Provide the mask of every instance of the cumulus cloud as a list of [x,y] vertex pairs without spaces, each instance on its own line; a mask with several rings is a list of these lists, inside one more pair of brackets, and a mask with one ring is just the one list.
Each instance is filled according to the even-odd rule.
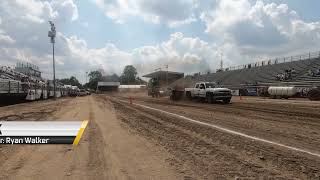
[[316,49],[320,44],[319,38],[320,28],[320,22],[304,22],[295,11],[290,9],[287,4],[279,4],[273,3],[265,4],[263,1],[259,0],[254,4],[250,4],[249,0],[220,0],[218,4],[214,9],[202,13],[201,16],[202,21],[206,23],[206,33],[207,33],[218,39],[223,43],[232,43],[243,56],[273,56],[282,55],[293,52],[297,53]]
[[[42,65],[50,62],[49,54],[51,54],[51,49],[47,35],[49,28],[48,20],[52,20],[59,26],[63,26],[65,23],[76,20],[78,16],[77,8],[72,0],[64,1],[59,0],[47,1],[32,0],[28,1],[20,0],[14,1],[0,1],[0,17],[1,21],[0,26],[0,56],[1,64],[13,65],[17,60],[33,61],[34,63]],[[57,53],[64,55],[69,54],[66,42],[62,40],[57,41]],[[57,39],[61,38],[58,35]]]
[[[102,69],[107,73],[121,73],[125,65],[132,64],[137,67],[140,76],[160,67],[165,68],[165,65],[169,65],[169,70],[181,71],[187,73],[212,71],[218,68],[220,57],[223,52],[224,65],[230,65],[246,63],[257,57],[267,57],[302,51],[308,51],[318,47],[320,42],[320,22],[304,22],[297,13],[284,4],[266,3],[259,1],[251,5],[248,0],[220,0],[214,8],[201,14],[201,20],[206,24],[206,32],[218,41],[214,43],[195,37],[189,37],[180,32],[172,33],[167,40],[147,46],[138,47],[132,50],[124,51],[109,43],[100,48],[90,48],[85,40],[77,36],[68,36],[61,32],[57,32],[56,43],[56,67],[58,78],[68,77],[75,74],[84,83],[86,71]],[[39,65],[44,72],[45,77],[52,78],[52,48],[47,35],[49,27],[47,20],[54,20],[58,28],[78,19],[78,10],[73,0],[59,0],[47,1],[33,0],[27,1],[18,0],[14,1],[0,1],[0,64],[12,65],[19,60],[24,60]],[[113,0],[105,1],[97,0],[96,2],[106,11],[106,15],[118,21],[124,21],[131,16],[138,16],[148,21],[156,23],[165,23],[170,26],[174,26],[193,22],[193,8],[197,8],[199,2],[193,0],[179,1],[146,1],[142,0],[134,1]]]
[[152,46],[147,46],[134,49],[132,53],[133,61],[140,72],[146,73],[154,70],[160,67],[164,68],[168,64],[170,69],[188,73],[203,72],[214,69],[218,63],[214,60],[217,59],[217,49],[216,45],[206,42],[198,38],[185,37],[182,33],[178,32],[172,34],[168,40],[156,45]]
[[174,27],[185,24],[189,24],[192,22],[196,21],[196,17],[194,13],[194,9],[198,7],[198,0],[160,0],[138,0],[134,1],[118,0],[95,0],[96,4],[104,11],[106,16],[114,20],[119,23],[124,23],[128,17],[135,16],[140,17],[146,21],[158,24],[162,22],[170,26],[170,27]]
[[15,40],[10,37],[11,36],[0,34],[0,44],[4,44],[2,45],[7,44],[11,44],[15,43]]
[[[125,65],[132,64],[136,66],[140,75],[150,72],[157,68],[169,65],[169,69],[187,72],[193,72],[206,71],[214,66],[215,50],[215,46],[197,38],[186,37],[181,33],[173,33],[166,41],[150,46],[139,47],[127,52],[119,49],[113,44],[107,44],[103,47],[99,48],[89,48],[85,40],[76,36],[67,36],[58,31],[57,34],[55,48],[56,69],[58,78],[67,77],[75,74],[83,82],[86,71],[98,69],[103,69],[107,73],[116,73],[120,74]],[[72,1],[39,1],[33,0],[28,3],[21,1],[0,2],[0,10],[1,20],[0,29],[0,54],[1,64],[11,65],[20,60],[27,61],[39,65],[43,71],[45,77],[51,78],[52,74],[52,48],[47,36],[47,32],[49,28],[47,21],[53,19],[57,26],[62,26],[66,23],[75,20],[78,16],[77,8]],[[161,19],[166,19],[167,23],[171,22],[180,23],[177,20],[185,21],[188,13],[177,14],[173,11],[165,10],[163,5],[162,9],[158,9],[157,14],[162,14]],[[150,2],[143,5],[151,13],[152,9],[161,5],[154,2]],[[14,13],[16,9],[20,14]],[[175,4],[176,8],[180,4]],[[28,19],[24,18],[30,16]],[[183,3],[182,1],[177,3]]]
[[73,0],[55,0],[51,2],[51,4],[52,8],[58,10],[56,17],[57,18],[61,19],[65,21],[71,20],[72,21],[77,20],[78,18],[78,11],[77,7],[74,2]]
[[86,70],[103,69],[108,74],[115,73],[120,74],[122,71],[125,65],[132,64],[137,68],[139,75],[151,72],[158,68],[163,68],[167,65],[169,65],[169,69],[188,73],[203,72],[215,69],[218,62],[215,61],[217,54],[217,49],[216,45],[210,44],[198,38],[185,37],[181,32],[171,34],[169,39],[161,43],[150,46],[143,46],[128,52],[119,49],[113,44],[106,44],[104,47],[95,49],[89,48],[84,40],[75,36],[67,37],[59,33],[59,39],[56,41],[65,42],[66,50],[68,52],[63,55],[57,55],[57,59],[61,59],[62,65],[57,67],[65,73],[66,72],[77,74],[83,74]]

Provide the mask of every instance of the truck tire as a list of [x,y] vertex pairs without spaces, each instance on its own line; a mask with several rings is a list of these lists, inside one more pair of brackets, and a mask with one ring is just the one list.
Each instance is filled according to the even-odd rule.
[[192,96],[190,91],[187,91],[186,93],[186,97],[190,100],[192,100]]
[[231,98],[225,98],[227,99],[223,99],[223,103],[225,104],[229,104],[231,100]]
[[214,103],[213,94],[209,93],[206,94],[206,99],[207,103],[211,104]]

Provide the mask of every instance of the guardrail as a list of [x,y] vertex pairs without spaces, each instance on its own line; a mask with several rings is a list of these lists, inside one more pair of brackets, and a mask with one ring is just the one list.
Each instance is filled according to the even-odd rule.
[[225,85],[221,86],[224,87],[232,89],[250,88],[266,87],[273,86],[288,86],[312,88],[313,87],[320,87],[320,81],[300,81],[298,82],[269,82],[253,84],[243,84],[233,85],[227,84],[229,85]]
[[202,75],[216,73],[228,71],[232,71],[237,70],[252,68],[266,66],[270,65],[279,64],[291,62],[307,60],[318,58],[320,58],[320,51],[314,51],[316,52],[311,52],[298,55],[283,57],[272,58],[267,60],[262,61],[258,61],[253,63],[244,64],[236,66],[230,66],[226,68],[220,69],[216,69],[216,72],[209,72],[211,71],[205,72],[201,72],[193,74],[186,74],[186,76],[189,75],[193,76],[198,75]]
[[[315,51],[317,52],[311,52],[303,54],[292,56],[290,56],[279,58],[270,59],[262,61],[258,61],[254,63],[251,63],[237,66],[233,66],[226,68],[223,69],[223,71],[227,71],[244,69],[258,67],[270,65],[279,64],[290,62],[298,61],[307,60],[318,58],[320,58],[320,51]],[[217,72],[219,70],[218,68]]]

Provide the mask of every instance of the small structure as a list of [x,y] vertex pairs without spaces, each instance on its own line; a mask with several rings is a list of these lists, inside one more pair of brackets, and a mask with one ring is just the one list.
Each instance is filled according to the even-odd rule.
[[120,85],[119,88],[119,92],[142,92],[146,90],[146,88],[147,90],[146,85]]
[[119,89],[141,89],[146,87],[146,85],[121,85],[120,84]]
[[97,88],[97,92],[107,92],[114,91],[118,91],[119,85],[120,87],[120,82],[98,82]]
[[154,97],[159,97],[159,96],[167,94],[168,96],[168,89],[169,85],[177,80],[182,78],[184,77],[184,73],[168,71],[157,71],[152,73],[144,75],[143,77],[148,78],[150,78],[148,85],[148,95]]
[[159,82],[160,86],[167,86],[165,85],[170,84],[179,79],[184,77],[184,73],[168,71],[157,71],[152,73],[141,76],[147,78],[155,79]]

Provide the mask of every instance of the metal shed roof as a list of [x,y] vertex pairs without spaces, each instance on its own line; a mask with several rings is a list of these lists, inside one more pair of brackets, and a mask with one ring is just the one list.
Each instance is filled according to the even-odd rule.
[[98,82],[98,86],[120,86],[120,82]]
[[157,71],[155,72],[141,76],[147,78],[151,78],[166,77],[168,74],[168,77],[169,79],[174,78],[180,78],[184,77],[184,73],[169,71]]

